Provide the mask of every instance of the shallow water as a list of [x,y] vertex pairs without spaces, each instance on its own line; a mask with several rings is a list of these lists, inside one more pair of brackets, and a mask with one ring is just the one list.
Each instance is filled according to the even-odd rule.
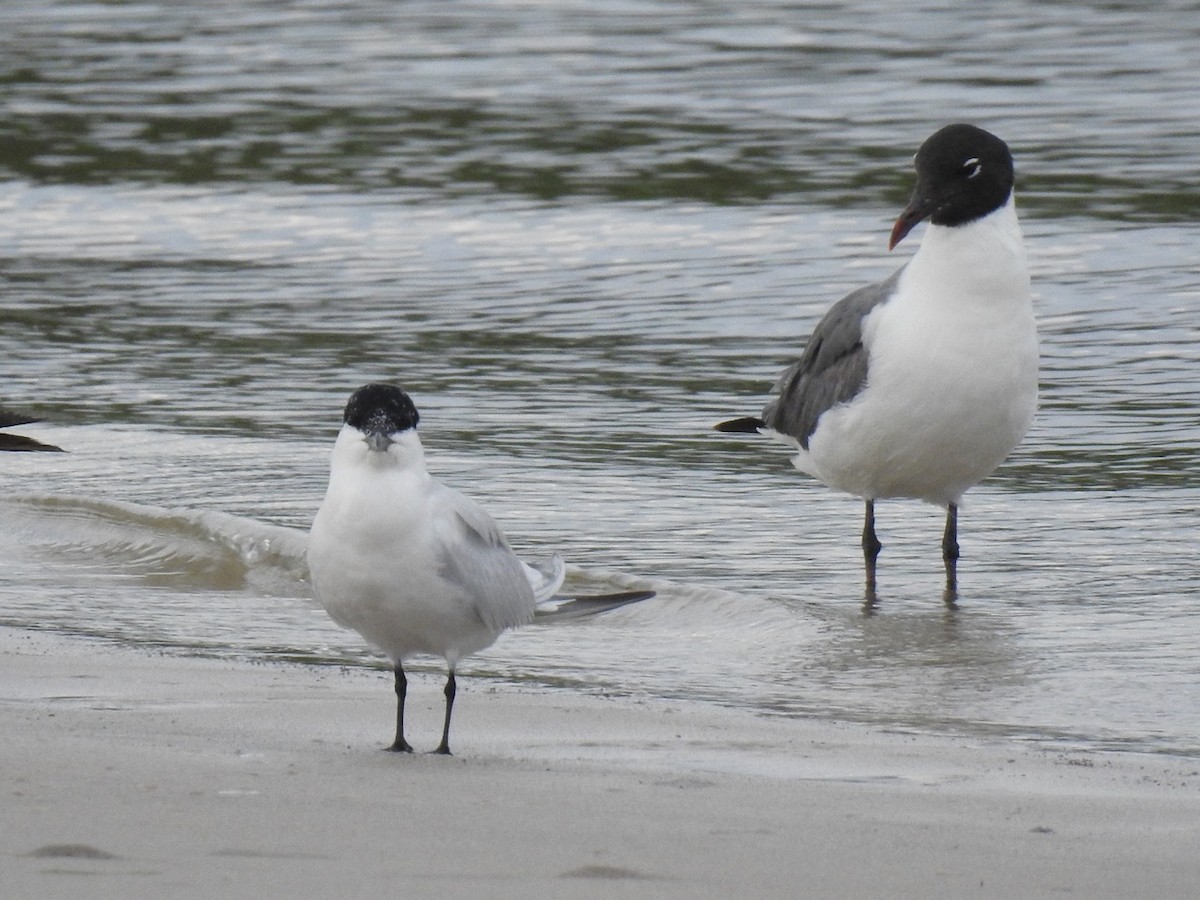
[[[10,2],[0,10],[0,244],[2,400],[48,420],[21,431],[65,446],[67,454],[0,455],[0,622],[202,653],[364,663],[373,658],[308,601],[299,548],[323,490],[328,451],[349,391],[370,378],[399,378],[418,402],[431,467],[489,507],[524,553],[563,552],[579,588],[651,583],[659,598],[591,622],[513,632],[464,668],[481,676],[709,700],[781,714],[849,718],[892,728],[1014,735],[1033,740],[1200,755],[1198,515],[1200,212],[1200,74],[1190,62],[1200,25],[1187,4],[1134,7],[1004,2],[976,14],[943,6],[760,3],[746,9],[677,2],[593,6],[559,3],[152,5]],[[889,257],[885,236],[909,189],[911,153],[934,126],[967,118],[998,131],[1013,147],[1043,343],[1041,412],[1012,460],[966,498],[958,608],[941,603],[940,511],[911,502],[880,503],[880,604],[863,606],[858,504],[792,472],[783,449],[712,433],[721,418],[755,411],[822,311],[850,288],[890,273],[915,247],[918,231]]]

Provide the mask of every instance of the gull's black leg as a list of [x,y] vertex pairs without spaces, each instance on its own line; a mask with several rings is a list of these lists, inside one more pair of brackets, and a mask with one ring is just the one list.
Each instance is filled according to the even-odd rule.
[[407,681],[401,662],[396,662],[394,666],[395,691],[397,698],[396,733],[394,743],[386,749],[395,752],[412,752],[412,748],[404,738],[404,715],[407,687]]
[[869,499],[865,501],[865,513],[862,537],[862,543],[864,558],[866,589],[866,599],[868,603],[873,603],[876,599],[876,561],[882,546],[875,533],[874,501]]
[[456,680],[454,670],[450,669],[444,690],[446,700],[444,725],[441,742],[434,752],[438,754],[450,755],[449,740],[449,734],[453,704],[456,694]]
[[957,561],[960,555],[960,550],[957,538],[957,506],[953,503],[948,505],[946,521],[942,545],[946,576],[946,590],[947,596],[952,602],[957,589]]

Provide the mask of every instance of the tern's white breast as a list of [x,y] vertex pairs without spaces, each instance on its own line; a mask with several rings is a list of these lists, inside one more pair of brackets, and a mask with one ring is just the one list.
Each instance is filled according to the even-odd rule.
[[445,657],[452,663],[492,643],[500,631],[480,617],[477,599],[444,576],[444,533],[438,526],[437,498],[444,492],[421,465],[396,465],[386,458],[397,448],[379,454],[350,444],[335,447],[329,489],[310,530],[308,558],[314,593],[332,619],[358,632],[370,643],[396,661],[419,652]]

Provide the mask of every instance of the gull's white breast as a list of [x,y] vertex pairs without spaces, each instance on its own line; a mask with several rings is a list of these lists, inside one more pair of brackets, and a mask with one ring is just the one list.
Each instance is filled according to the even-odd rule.
[[1023,438],[1035,412],[1037,400],[1038,345],[1024,252],[1012,198],[1006,206],[975,222],[955,228],[928,226],[921,248],[901,274],[894,297],[874,308],[864,321],[863,340],[869,359],[866,387],[852,400],[823,414],[810,440],[808,452],[797,456],[797,466],[835,488],[867,498],[912,497],[943,505],[959,502],[964,491],[991,473]]

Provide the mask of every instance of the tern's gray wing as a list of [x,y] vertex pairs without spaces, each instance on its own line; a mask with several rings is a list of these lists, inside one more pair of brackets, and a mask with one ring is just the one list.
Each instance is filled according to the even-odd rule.
[[520,561],[512,551],[502,532],[487,512],[472,500],[459,492],[443,487],[437,498],[440,506],[439,525],[439,573],[448,581],[461,589],[481,621],[497,631],[532,621],[535,605],[533,591]]
[[778,397],[766,405],[762,418],[766,425],[778,432],[796,438],[805,449],[821,415],[830,408],[850,400],[861,391],[866,381],[868,364],[867,352],[862,343],[862,323],[867,315],[894,292],[902,268],[883,282],[861,288],[847,295],[829,310],[816,327],[800,359],[783,373],[775,387]]

